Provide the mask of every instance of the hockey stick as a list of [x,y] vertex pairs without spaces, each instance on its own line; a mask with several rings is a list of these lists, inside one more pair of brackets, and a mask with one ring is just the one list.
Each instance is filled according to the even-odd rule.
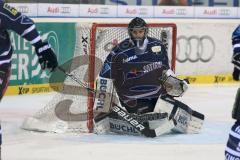
[[89,88],[87,84],[83,82],[72,74],[68,72],[64,69],[62,67],[58,66],[58,69],[62,72],[67,76],[69,77],[76,82],[82,87],[83,87],[89,91],[95,94],[96,91],[90,88]]

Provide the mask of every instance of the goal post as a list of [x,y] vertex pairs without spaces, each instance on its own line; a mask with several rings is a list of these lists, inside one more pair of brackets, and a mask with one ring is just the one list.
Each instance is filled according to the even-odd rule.
[[[58,93],[51,102],[48,103],[41,111],[30,117],[25,119],[22,128],[29,130],[52,132],[93,132],[93,120],[94,114],[93,107],[94,97],[93,93],[89,92],[88,91],[87,96],[75,95],[67,95],[63,93]],[[113,47],[125,39],[129,37],[127,29],[128,24],[114,23],[99,23],[85,24],[81,23],[76,25],[76,37],[77,37],[74,56],[88,56],[88,62],[84,62],[86,65],[71,72],[78,78],[83,81],[88,83],[90,88],[94,90],[94,82],[101,69],[105,59]],[[171,68],[175,71],[176,55],[176,46],[177,28],[175,23],[148,23],[149,30],[147,35],[161,40],[166,43]],[[59,111],[68,112],[61,114],[65,116],[83,116],[86,118],[74,118],[68,117],[63,119],[59,119],[60,116],[56,115],[56,109],[60,115]],[[63,83],[76,85],[70,79]],[[163,33],[167,36],[164,40]],[[71,105],[67,107],[63,105]],[[87,75],[87,78],[83,77]],[[68,100],[71,99],[71,102]]]

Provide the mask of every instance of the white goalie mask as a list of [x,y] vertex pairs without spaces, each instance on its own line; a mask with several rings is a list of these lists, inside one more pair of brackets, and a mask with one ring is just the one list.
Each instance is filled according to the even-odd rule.
[[135,18],[129,23],[128,28],[128,33],[131,40],[136,47],[141,48],[143,46],[147,36],[148,32],[148,27],[146,23],[142,18],[137,17]]

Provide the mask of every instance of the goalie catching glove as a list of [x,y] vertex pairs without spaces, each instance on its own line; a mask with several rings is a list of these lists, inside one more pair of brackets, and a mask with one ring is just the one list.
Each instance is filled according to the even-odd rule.
[[174,74],[172,70],[168,69],[168,70],[163,71],[162,76],[160,80],[161,80],[163,85],[166,90],[167,94],[172,96],[174,97],[178,97],[182,96],[187,89],[188,89],[188,85],[186,81],[185,80],[181,80],[177,78],[175,74]]

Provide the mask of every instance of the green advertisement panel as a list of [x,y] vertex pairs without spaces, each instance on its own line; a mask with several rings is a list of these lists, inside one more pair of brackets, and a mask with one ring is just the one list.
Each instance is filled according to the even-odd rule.
[[[10,36],[14,50],[14,53],[12,57],[12,74],[10,80],[10,85],[13,86],[18,85],[39,84],[48,83],[48,80],[51,74],[46,71],[42,71],[40,66],[38,62],[38,58],[35,52],[35,48],[28,42],[15,33],[10,31]],[[37,23],[36,25],[39,32],[41,36],[43,41],[48,41],[51,45],[57,56],[59,64],[62,64],[73,57],[76,41],[76,34],[75,23]]]

